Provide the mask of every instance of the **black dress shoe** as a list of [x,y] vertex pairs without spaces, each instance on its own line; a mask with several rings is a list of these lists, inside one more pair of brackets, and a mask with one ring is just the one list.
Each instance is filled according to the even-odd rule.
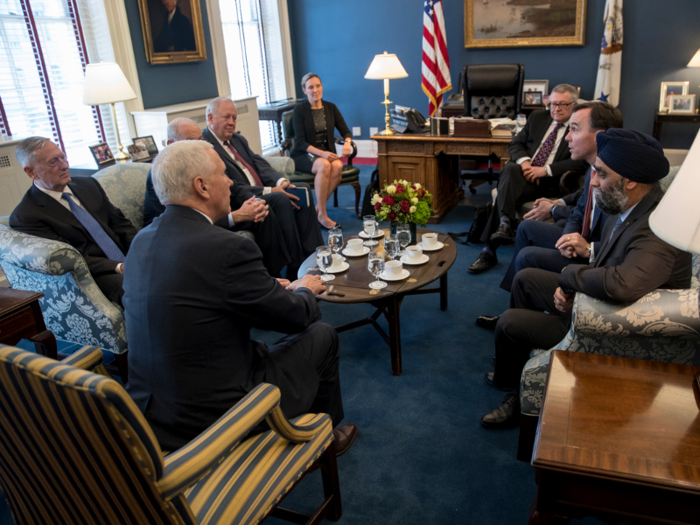
[[497,323],[500,317],[501,316],[478,316],[476,321],[477,326],[484,328],[488,330],[494,331]]
[[493,255],[487,252],[482,251],[475,262],[470,266],[468,267],[467,272],[474,274],[478,274],[486,271],[498,264],[498,260],[495,254]]
[[347,452],[354,442],[358,434],[358,427],[354,424],[347,424],[333,430],[333,434],[336,442],[336,458]]
[[[497,386],[493,381],[495,373],[493,372],[489,372],[485,374],[485,381],[488,385],[501,391],[512,392],[517,387],[511,386]],[[493,360],[495,366],[495,356]]]
[[520,420],[520,403],[518,393],[511,392],[506,395],[502,404],[494,410],[481,418],[481,425],[486,428],[491,429],[504,429],[519,426]]
[[500,245],[504,245],[513,244],[515,241],[515,234],[511,227],[505,223],[501,223],[498,228],[496,232],[490,236],[490,240],[492,244],[496,246]]

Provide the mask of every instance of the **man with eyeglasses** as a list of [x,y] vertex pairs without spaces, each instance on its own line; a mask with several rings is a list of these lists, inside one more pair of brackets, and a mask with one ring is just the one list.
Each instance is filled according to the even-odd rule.
[[[252,232],[255,237],[255,241],[263,255],[263,264],[272,276],[279,277],[283,268],[291,263],[291,258],[287,250],[284,237],[275,215],[269,213],[269,207],[265,202],[243,189],[241,185],[234,183],[231,189],[231,204],[232,210],[228,216],[216,222],[215,224],[235,232],[248,231]],[[204,140],[201,129],[195,122],[187,118],[177,118],[170,122],[167,129],[167,145],[186,140]],[[160,202],[153,186],[151,170],[149,172],[146,183],[146,190],[144,212],[144,227],[150,225],[153,220],[165,211],[165,206]]]
[[101,185],[91,177],[79,177],[72,181],[69,171],[69,166],[65,156],[58,146],[46,138],[34,136],[24,140],[16,147],[15,156],[27,174],[34,182],[10,217],[10,227],[24,233],[69,244],[77,249],[85,260],[92,276],[99,288],[108,299],[120,305],[123,293],[124,260],[137,230],[118,208],[111,204]]
[[481,240],[486,246],[475,262],[468,269],[469,273],[477,274],[487,271],[498,263],[496,252],[498,246],[513,243],[515,239],[515,220],[516,210],[524,203],[542,197],[555,197],[560,195],[559,180],[565,172],[572,170],[584,174],[589,164],[583,160],[572,160],[567,143],[564,139],[569,130],[569,121],[573,112],[573,108],[578,99],[578,89],[568,84],[560,84],[553,89],[550,98],[550,110],[535,111],[530,116],[524,128],[513,140],[509,146],[510,161],[503,166],[499,179],[496,204],[489,216]]

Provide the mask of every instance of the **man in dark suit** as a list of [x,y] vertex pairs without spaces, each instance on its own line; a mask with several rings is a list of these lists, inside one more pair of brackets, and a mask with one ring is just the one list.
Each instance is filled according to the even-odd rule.
[[[664,194],[657,182],[669,172],[669,164],[658,141],[642,133],[613,128],[596,135],[597,155],[591,177],[591,184],[598,207],[610,216],[603,229],[601,240],[592,247],[588,244],[574,249],[577,257],[590,257],[589,264],[569,264],[560,273],[527,267],[515,276],[511,293],[511,308],[502,315],[496,326],[496,371],[487,374],[486,382],[499,389],[517,389],[521,373],[532,349],[537,348],[549,349],[563,339],[569,329],[575,291],[612,303],[631,303],[657,288],[688,288],[691,276],[691,254],[676,249],[657,237],[649,227],[648,218]],[[519,423],[519,399],[516,392],[510,392],[500,406],[482,418],[482,425],[488,428],[505,428]]]
[[15,156],[27,174],[34,182],[10,217],[10,226],[21,232],[70,244],[81,253],[95,282],[108,299],[121,305],[124,266],[123,262],[137,230],[118,208],[111,204],[100,184],[92,177],[80,177],[72,182],[65,155],[52,141],[42,137],[31,137],[24,140],[17,146]]
[[469,273],[481,273],[488,270],[497,264],[496,249],[502,244],[512,244],[516,238],[514,233],[516,211],[521,204],[539,197],[552,197],[560,195],[559,180],[564,173],[571,170],[577,171],[583,174],[588,166],[584,160],[572,160],[565,139],[569,129],[569,120],[578,97],[576,88],[567,84],[560,84],[553,89],[550,99],[550,111],[540,110],[532,113],[523,129],[513,140],[509,146],[510,161],[503,168],[499,177],[496,205],[489,216],[481,240],[486,246],[475,262],[468,269]]
[[[263,264],[274,277],[280,276],[281,270],[291,262],[282,232],[274,215],[269,215],[269,209],[263,200],[258,200],[240,185],[234,184],[231,188],[231,200],[232,210],[230,214],[216,223],[219,226],[238,232],[246,230],[254,234],[256,243],[263,254]],[[168,145],[181,140],[203,140],[202,133],[199,127],[192,120],[185,118],[178,118],[170,122],[167,129]],[[144,212],[144,226],[150,225],[154,218],[165,212],[165,207],[160,203],[153,187],[151,170],[147,176]]]
[[287,277],[293,280],[301,263],[319,246],[324,244],[314,206],[299,207],[295,202],[299,198],[286,192],[285,188],[305,187],[312,200],[309,185],[301,183],[295,186],[275,171],[264,158],[254,153],[249,147],[246,139],[236,132],[237,110],[232,100],[225,97],[218,97],[211,101],[206,109],[208,128],[203,131],[203,138],[212,144],[226,166],[226,173],[229,178],[253,195],[266,201],[276,218],[285,238],[286,246],[292,262],[288,268]]
[[161,0],[166,10],[161,31],[154,43],[154,52],[164,52],[196,51],[196,46],[193,28],[191,22],[181,11],[177,5],[177,0]]
[[[326,290],[320,277],[308,275],[295,282],[272,278],[262,264],[262,255],[253,241],[213,224],[230,213],[230,180],[225,173],[225,165],[210,145],[202,141],[181,141],[166,147],[153,164],[153,183],[160,200],[167,210],[136,236],[127,259],[124,302],[129,350],[129,373],[128,392],[145,415],[164,449],[176,450],[206,429],[258,384],[268,381],[281,389],[281,409],[290,418],[309,411],[329,413],[336,427],[344,417],[339,380],[339,351],[336,330],[321,321],[316,295]],[[250,339],[250,329],[254,327],[289,334],[270,346]],[[334,429],[340,454],[348,449],[358,432],[354,424]]]

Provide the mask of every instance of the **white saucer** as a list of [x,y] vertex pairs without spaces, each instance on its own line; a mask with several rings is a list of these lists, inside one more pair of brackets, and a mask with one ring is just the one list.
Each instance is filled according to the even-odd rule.
[[363,256],[369,253],[371,248],[363,246],[363,250],[362,253],[358,253],[356,254],[347,252],[344,248],[341,252],[341,253],[349,257],[356,257]]
[[[384,236],[384,231],[380,229],[381,230],[376,231],[374,235],[372,237],[373,239],[380,238]],[[359,237],[366,239],[370,238],[369,237],[367,233],[363,231],[359,231]]]
[[[349,269],[349,263],[345,262],[343,262],[342,266],[338,269],[337,270],[333,270],[330,268],[326,269],[327,273],[334,274],[341,273]],[[324,271],[319,268],[319,269],[322,273]]]
[[379,276],[382,280],[389,281],[398,281],[403,280],[409,277],[410,273],[408,270],[404,269],[402,270],[402,274],[400,277],[396,278],[391,278],[386,275],[386,270],[382,272]]
[[400,259],[401,262],[405,264],[412,265],[420,265],[425,263],[429,261],[429,256],[423,253],[421,258],[414,262],[413,261],[415,260],[407,255],[402,256]]
[[425,246],[422,242],[416,244],[416,246],[420,246],[423,250],[424,251],[436,251],[441,249],[445,246],[444,245],[443,243],[438,241],[436,246],[432,248],[429,248]]

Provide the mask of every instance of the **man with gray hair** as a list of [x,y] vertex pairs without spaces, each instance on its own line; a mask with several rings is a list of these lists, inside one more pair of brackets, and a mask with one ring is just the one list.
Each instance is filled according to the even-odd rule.
[[212,100],[206,108],[207,128],[202,133],[205,140],[212,144],[226,166],[226,175],[250,194],[265,200],[276,217],[285,239],[287,249],[292,261],[287,272],[288,278],[294,278],[297,270],[305,259],[324,243],[313,202],[308,206],[297,206],[298,197],[286,192],[286,188],[305,187],[311,202],[313,198],[308,184],[300,183],[294,186],[285,178],[280,176],[263,157],[254,153],[243,136],[236,134],[237,110],[232,100],[225,97],[219,97]]
[[[164,450],[175,450],[203,432],[260,382],[272,383],[281,389],[281,408],[288,418],[308,412],[328,412],[336,427],[344,417],[338,371],[339,355],[337,334],[332,327],[322,322],[316,296],[326,289],[320,277],[308,275],[295,282],[272,278],[262,264],[262,255],[252,240],[212,225],[230,213],[230,179],[226,176],[224,163],[208,142],[183,140],[166,147],[155,160],[152,173],[155,190],[167,209],[158,219],[137,234],[127,260],[130,270],[126,275],[124,300],[129,352],[130,379],[126,389],[147,418]],[[334,430],[338,456],[347,450],[357,435],[356,425],[345,425]],[[252,327],[289,334],[270,346],[249,337]]]
[[572,170],[583,174],[589,166],[584,160],[572,160],[565,137],[569,131],[569,121],[572,115],[574,106],[578,99],[578,89],[568,84],[560,84],[553,88],[550,98],[550,111],[541,110],[532,112],[523,129],[511,142],[508,149],[511,160],[502,167],[499,178],[496,205],[489,215],[481,240],[486,246],[475,262],[468,269],[468,273],[481,273],[488,270],[497,264],[496,249],[503,244],[512,244],[515,239],[515,229],[516,211],[521,204],[540,197],[560,197],[559,180],[565,172]]
[[121,305],[124,260],[137,230],[118,208],[111,204],[101,185],[91,177],[79,177],[72,181],[66,157],[58,146],[45,137],[34,137],[25,138],[17,147],[15,154],[18,161],[34,183],[10,216],[10,226],[14,229],[28,234],[69,244],[76,248],[84,258],[95,282],[108,299]]
[[[256,243],[263,254],[263,263],[272,276],[279,276],[282,269],[290,263],[291,259],[287,250],[284,237],[275,216],[269,214],[269,209],[265,202],[250,195],[238,185],[234,184],[231,188],[231,213],[215,224],[236,232],[249,231],[254,234]],[[202,133],[198,125],[189,118],[177,118],[170,122],[167,129],[167,145],[184,140],[203,140]],[[146,190],[144,210],[144,226],[148,225],[165,211],[165,206],[160,202],[153,186],[151,170],[149,172],[146,183]]]

